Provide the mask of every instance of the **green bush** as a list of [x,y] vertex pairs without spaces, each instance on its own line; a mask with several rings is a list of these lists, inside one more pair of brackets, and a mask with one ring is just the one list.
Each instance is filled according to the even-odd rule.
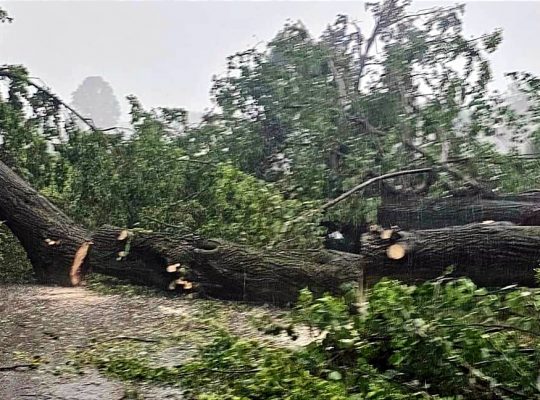
[[311,222],[296,225],[291,229],[287,229],[287,223],[293,220],[307,208],[314,206],[310,203],[303,203],[299,200],[287,199],[272,185],[242,172],[229,164],[221,164],[216,169],[213,183],[205,194],[205,198],[201,200],[204,205],[206,218],[201,230],[204,235],[222,238],[253,245],[266,245],[277,240],[286,240],[294,236],[296,245],[315,244],[320,233],[319,228],[315,223]]
[[32,280],[32,268],[24,250],[20,244],[4,225],[0,224],[0,283],[24,283]]
[[419,398],[424,399],[540,399],[538,377],[540,365],[540,292],[523,289],[505,288],[492,292],[477,288],[469,279],[449,280],[442,279],[417,286],[408,286],[395,281],[385,280],[376,285],[363,300],[354,289],[348,289],[342,297],[326,296],[316,298],[307,290],[302,291],[298,304],[293,313],[295,324],[308,325],[321,335],[308,345],[294,351],[222,333],[193,359],[175,367],[162,367],[122,350],[95,357],[92,362],[103,371],[119,378],[182,385],[194,398],[210,400],[275,400],[324,400],[367,399],[390,400]]
[[323,338],[296,352],[267,348],[240,339],[222,338],[203,350],[200,361],[185,365],[183,372],[198,371],[183,382],[194,388],[207,387],[209,391],[201,398],[214,399],[382,399],[443,398],[452,399],[539,398],[540,390],[537,380],[540,366],[540,293],[527,290],[503,290],[493,293],[476,287],[471,281],[463,279],[445,283],[441,280],[416,286],[407,286],[395,281],[385,280],[373,287],[366,304],[357,304],[358,299],[353,290],[342,297],[325,296],[315,300],[308,290],[302,292],[295,314],[298,322],[307,324],[323,333]]

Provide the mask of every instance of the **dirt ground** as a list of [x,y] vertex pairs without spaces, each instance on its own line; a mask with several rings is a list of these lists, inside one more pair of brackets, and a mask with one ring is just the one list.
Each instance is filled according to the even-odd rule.
[[[134,338],[157,339],[172,335],[189,337],[189,331],[207,329],[207,324],[217,319],[224,320],[225,328],[236,334],[249,337],[262,336],[249,320],[255,315],[275,312],[270,310],[217,302],[149,296],[102,295],[84,288],[66,288],[31,285],[1,285],[0,290],[0,399],[12,400],[21,399],[90,400],[97,399],[116,400],[132,398],[128,395],[135,385],[106,377],[93,368],[75,371],[69,369],[73,363],[73,355],[96,342]],[[181,388],[136,383],[136,391],[142,399],[184,399]],[[187,340],[182,346],[172,346],[159,354],[162,364],[174,364],[185,360],[187,354],[196,352],[196,345]],[[287,337],[278,337],[269,340],[284,346],[292,345]],[[294,346],[303,344],[310,339],[306,333]]]

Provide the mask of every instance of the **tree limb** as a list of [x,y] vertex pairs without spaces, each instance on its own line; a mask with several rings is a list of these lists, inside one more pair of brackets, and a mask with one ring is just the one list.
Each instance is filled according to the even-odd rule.
[[325,211],[330,208],[342,201],[353,194],[366,187],[374,183],[382,180],[400,176],[423,173],[431,172],[434,170],[431,168],[421,168],[417,169],[398,171],[386,174],[372,178],[354,187],[348,191],[328,202],[319,208],[320,211]]

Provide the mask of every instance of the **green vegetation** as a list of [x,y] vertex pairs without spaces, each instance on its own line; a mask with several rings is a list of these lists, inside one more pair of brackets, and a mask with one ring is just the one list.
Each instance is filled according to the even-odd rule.
[[6,227],[0,224],[0,283],[27,283],[32,281],[32,268],[29,261],[26,256],[24,250]]
[[[386,182],[406,194],[423,185],[422,195],[445,195],[469,187],[473,181],[496,191],[513,192],[533,188],[540,177],[540,160],[536,157],[522,157],[515,150],[503,156],[484,139],[504,129],[512,132],[513,146],[524,140],[539,141],[540,80],[529,73],[509,73],[513,88],[530,107],[521,113],[510,107],[502,94],[487,90],[492,78],[487,56],[495,51],[502,39],[500,30],[471,40],[462,35],[463,6],[439,7],[417,16],[409,10],[409,1],[389,0],[367,6],[379,24],[374,36],[380,48],[376,54],[365,46],[370,37],[361,36],[352,17],[338,16],[319,38],[313,37],[300,22],[287,24],[266,47],[249,49],[230,56],[226,73],[214,79],[212,98],[217,108],[197,126],[187,125],[187,111],[177,108],[145,109],[135,96],[128,97],[133,132],[84,130],[79,121],[60,116],[61,103],[45,89],[35,85],[24,66],[5,66],[0,69],[0,79],[6,90],[0,101],[0,159],[52,200],[77,221],[92,229],[103,224],[167,231],[198,233],[259,246],[281,243],[297,247],[320,246],[319,213],[290,229],[287,222],[375,175],[402,169],[430,166],[436,169],[435,177],[409,176]],[[381,191],[369,190],[328,210],[325,219],[349,223],[372,223]],[[442,169],[439,160],[449,162]]]
[[307,289],[301,293],[299,302],[293,313],[297,327],[308,325],[321,335],[308,345],[297,350],[286,349],[221,333],[208,345],[203,346],[197,355],[176,366],[158,366],[149,357],[148,347],[140,344],[100,345],[81,356],[80,360],[95,365],[103,372],[122,379],[179,385],[199,399],[334,399],[388,399],[429,398],[448,399],[539,398],[540,392],[537,381],[540,362],[540,292],[509,288],[489,292],[464,279],[451,281],[442,279],[417,286],[407,286],[395,281],[385,280],[376,285],[361,304],[354,288],[340,297],[325,296],[315,300]]
[[[319,39],[312,36],[301,23],[287,24],[265,48],[248,49],[228,57],[227,72],[214,80],[212,95],[217,108],[198,127],[188,126],[186,110],[174,108],[145,109],[133,95],[129,97],[133,132],[86,130],[78,122],[62,116],[60,100],[34,84],[24,66],[0,66],[0,82],[4,89],[0,98],[0,159],[72,217],[91,229],[105,224],[178,233],[194,233],[257,246],[314,247],[321,246],[320,214],[290,225],[294,219],[373,176],[405,168],[434,167],[437,176],[400,178],[389,183],[394,189],[409,193],[422,186],[421,196],[449,195],[474,184],[497,191],[514,192],[533,188],[540,179],[540,158],[521,157],[516,149],[504,155],[484,140],[502,128],[513,130],[516,145],[524,138],[540,142],[540,79],[528,73],[509,73],[515,89],[524,96],[530,107],[520,114],[509,106],[502,95],[487,90],[492,79],[488,58],[503,39],[499,30],[471,40],[462,31],[463,6],[440,7],[420,15],[411,14],[408,1],[388,0],[368,5],[377,22],[374,36],[379,45],[376,55],[366,44],[371,38],[363,36],[349,16],[338,16]],[[77,357],[77,363],[94,365],[104,373],[126,380],[181,385],[198,399],[277,399],[306,400],[439,398],[443,399],[540,399],[540,293],[532,290],[505,288],[491,292],[465,280],[443,279],[411,287],[389,279],[379,283],[361,300],[354,289],[339,297],[314,298],[306,289],[293,312],[296,326],[267,325],[267,330],[295,332],[295,328],[309,326],[322,335],[308,345],[295,350],[239,337],[210,323],[216,313],[209,309],[201,332],[196,341],[201,351],[175,366],[162,366],[149,359],[164,343],[147,344],[127,341],[97,344]],[[30,269],[24,253],[4,228],[0,226],[0,282],[27,282]],[[325,215],[331,220],[358,223],[372,223],[381,192],[373,189],[341,203]],[[103,277],[94,277],[87,285],[103,293],[150,294]],[[6,13],[0,9],[0,22],[10,21]]]

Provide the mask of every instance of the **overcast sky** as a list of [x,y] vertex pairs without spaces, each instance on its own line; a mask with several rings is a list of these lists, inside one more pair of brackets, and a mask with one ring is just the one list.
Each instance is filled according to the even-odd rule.
[[[211,77],[224,71],[226,57],[258,42],[271,40],[287,19],[302,20],[312,33],[318,36],[329,22],[339,13],[347,14],[369,27],[371,22],[362,2],[178,2],[167,1],[125,2],[64,2],[42,1],[38,2],[4,1],[0,5],[8,11],[15,20],[12,24],[0,26],[0,64],[9,63],[22,64],[65,99],[70,100],[71,94],[86,76],[100,75],[110,83],[119,99],[129,94],[136,94],[146,107],[165,106],[185,107],[189,110],[201,111],[210,105],[209,91],[211,84]],[[478,35],[501,27],[504,31],[504,41],[499,50],[492,58],[497,87],[504,88],[503,72],[525,70],[540,75],[540,2],[495,2],[477,1],[467,3],[465,18],[465,31],[467,36]],[[442,2],[417,2],[415,8],[449,4]],[[124,112],[127,108],[122,100]]]

